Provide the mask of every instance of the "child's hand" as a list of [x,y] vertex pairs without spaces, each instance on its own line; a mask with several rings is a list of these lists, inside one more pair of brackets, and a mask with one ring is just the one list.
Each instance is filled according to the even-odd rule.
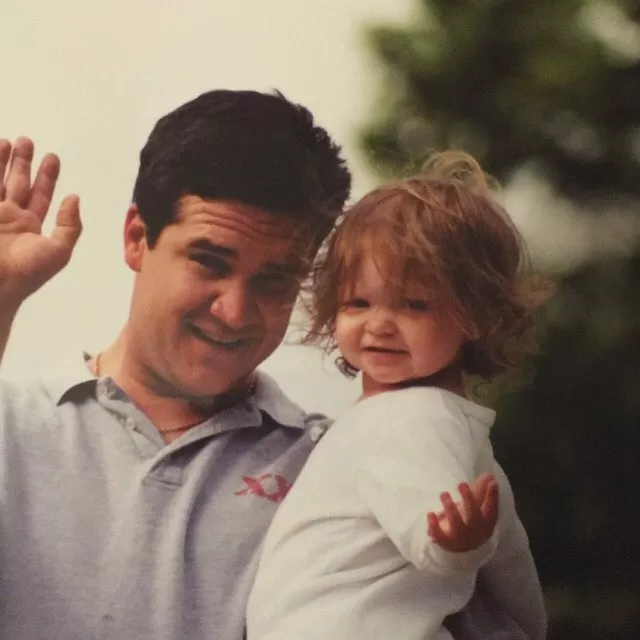
[[466,483],[461,483],[458,487],[462,498],[460,502],[454,503],[449,493],[440,494],[444,510],[438,514],[431,512],[427,514],[429,536],[437,544],[450,552],[464,552],[478,548],[490,539],[496,526],[498,515],[498,486],[493,474],[485,473],[475,480],[471,487]]

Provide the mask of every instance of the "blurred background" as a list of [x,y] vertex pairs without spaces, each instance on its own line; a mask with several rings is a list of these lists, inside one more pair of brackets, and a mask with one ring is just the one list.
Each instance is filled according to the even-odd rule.
[[[35,138],[38,158],[47,150],[59,152],[64,166],[56,201],[68,191],[81,194],[85,232],[70,266],[22,308],[2,370],[19,374],[47,367],[72,352],[101,350],[114,337],[126,317],[131,278],[121,259],[120,232],[137,167],[137,154],[157,117],[211,87],[281,89],[290,99],[304,103],[342,144],[354,174],[354,198],[384,179],[414,171],[429,152],[454,147],[468,150],[504,185],[503,202],[528,240],[534,264],[558,281],[557,293],[542,315],[542,348],[531,384],[496,401],[499,419],[494,432],[495,451],[511,479],[544,585],[553,640],[626,640],[640,636],[640,471],[640,0],[328,0],[320,4],[287,0],[183,0],[113,0],[109,3],[65,0],[22,3],[0,0],[2,83],[0,91],[0,135],[13,138],[24,133]],[[288,340],[264,366],[303,407],[335,415],[357,396],[358,386],[341,378],[328,357],[297,345],[295,325]]]

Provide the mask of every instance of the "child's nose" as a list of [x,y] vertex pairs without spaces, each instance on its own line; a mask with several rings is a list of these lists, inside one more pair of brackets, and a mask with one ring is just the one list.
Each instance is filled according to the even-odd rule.
[[368,315],[366,329],[373,334],[387,334],[393,332],[395,327],[393,311],[387,308],[381,307],[373,307]]

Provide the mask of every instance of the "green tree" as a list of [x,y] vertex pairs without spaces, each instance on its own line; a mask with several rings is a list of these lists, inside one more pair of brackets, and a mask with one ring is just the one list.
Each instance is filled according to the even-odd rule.
[[[640,1],[535,0],[417,0],[418,15],[407,27],[375,27],[368,30],[370,46],[381,63],[382,85],[373,120],[362,130],[362,144],[374,168],[384,177],[414,171],[429,152],[453,147],[468,150],[504,184],[522,166],[537,166],[559,192],[580,206],[586,215],[601,215],[613,203],[637,206],[640,195]],[[640,500],[633,490],[640,485],[640,254],[595,260],[559,278],[558,292],[546,310],[543,348],[532,383],[500,400],[494,438],[496,453],[510,476],[538,565],[550,612],[550,638],[557,640],[619,640],[640,636]]]
[[588,26],[589,20],[615,19],[615,7],[640,20],[640,3],[636,0],[624,2],[593,2],[582,0],[419,0],[422,15],[408,28],[373,28],[369,38],[385,69],[385,81],[378,107],[378,116],[363,134],[364,146],[379,171],[394,174],[413,167],[428,149],[458,146],[472,152],[503,181],[524,163],[538,163],[563,192],[577,199],[640,195],[640,109],[640,42],[636,51],[617,50],[593,35]]

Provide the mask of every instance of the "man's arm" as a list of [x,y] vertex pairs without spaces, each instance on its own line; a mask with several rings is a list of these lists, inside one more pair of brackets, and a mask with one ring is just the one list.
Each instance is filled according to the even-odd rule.
[[10,307],[9,305],[2,304],[0,307],[0,363],[1,361],[7,344],[14,319],[17,312],[17,308]]
[[52,154],[45,154],[34,180],[30,180],[34,148],[32,142],[26,138],[19,138],[13,146],[8,140],[0,139],[0,360],[4,352],[15,316],[22,303],[33,293],[54,276],[67,264],[81,231],[78,197],[69,196],[63,200],[57,215],[54,229],[50,237],[42,236],[42,225],[48,212],[59,173],[60,165],[58,158]]

